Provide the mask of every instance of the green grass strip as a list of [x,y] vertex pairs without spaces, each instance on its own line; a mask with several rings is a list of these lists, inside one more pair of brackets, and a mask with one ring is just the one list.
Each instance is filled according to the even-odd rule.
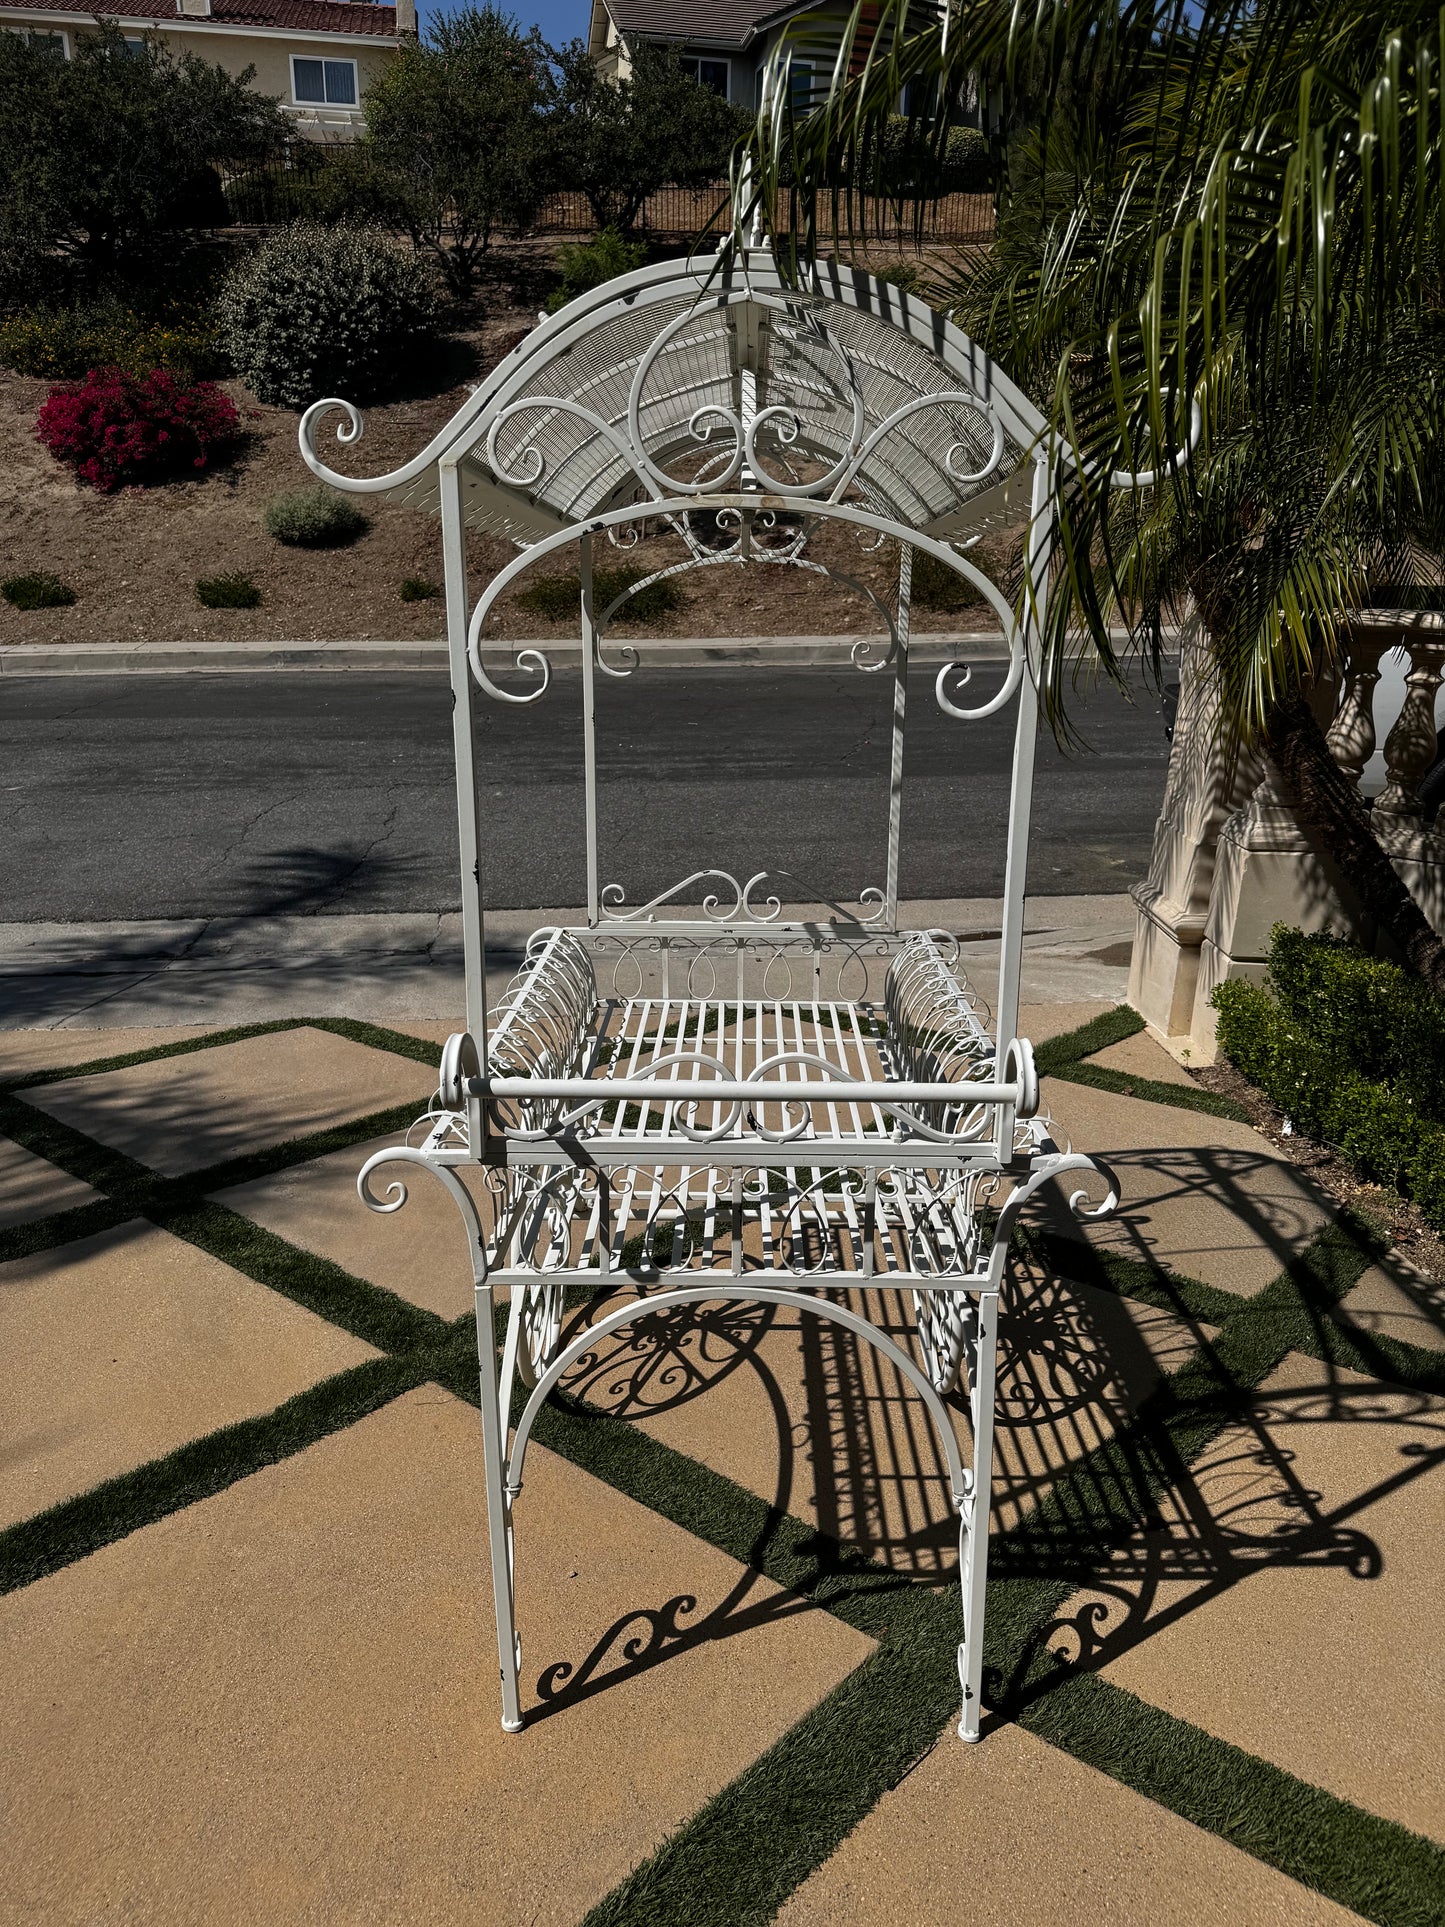
[[1057,1074],[1060,1068],[1073,1064],[1082,1058],[1121,1042],[1145,1028],[1144,1019],[1128,1005],[1119,1005],[1071,1031],[1046,1040],[1035,1047],[1035,1062],[1040,1076]]
[[1120,1005],[1070,1032],[1045,1041],[1036,1048],[1035,1057],[1039,1074],[1142,1100],[1248,1123],[1248,1114],[1236,1102],[1192,1084],[1179,1084],[1151,1079],[1085,1061],[1097,1053],[1145,1030],[1145,1020],[1128,1005]]
[[1026,1710],[1020,1722],[1035,1734],[1294,1879],[1385,1927],[1438,1927],[1445,1915],[1445,1849],[1400,1825],[1373,1815],[1135,1697],[1091,1673],[1074,1673]]
[[941,1726],[956,1713],[958,1682],[952,1642],[938,1636],[936,1603],[915,1590],[916,1624],[900,1623],[882,1646],[585,1916],[587,1927],[761,1927],[937,1741]]
[[1152,1079],[1087,1062],[1073,1062],[1054,1069],[1050,1074],[1059,1080],[1090,1087],[1151,1103],[1210,1115],[1233,1121],[1249,1123],[1248,1113],[1232,1099],[1208,1091],[1199,1086],[1178,1084]]
[[0,1595],[33,1583],[146,1526],[211,1496],[266,1466],[276,1464],[376,1410],[427,1380],[429,1358],[421,1352],[403,1358],[385,1357],[354,1367],[298,1394],[269,1413],[222,1428],[0,1532]]
[[440,1045],[388,1027],[359,1020],[324,1017],[292,1017],[229,1027],[124,1053],[105,1055],[76,1064],[47,1068],[0,1081],[0,1090],[15,1091],[98,1075],[304,1027],[321,1030],[429,1065],[439,1063]]
[[[383,1351],[399,1352],[444,1341],[448,1323],[384,1288],[350,1274],[334,1262],[299,1247],[204,1195],[205,1191],[247,1181],[402,1126],[416,1107],[404,1106],[174,1179],[151,1174],[145,1167],[12,1097],[0,1097],[0,1122],[16,1140],[108,1195],[103,1206],[87,1206],[0,1233],[0,1259],[54,1247],[60,1230],[87,1236],[141,1218],[202,1250]],[[89,1212],[88,1231],[74,1230],[80,1212]]]

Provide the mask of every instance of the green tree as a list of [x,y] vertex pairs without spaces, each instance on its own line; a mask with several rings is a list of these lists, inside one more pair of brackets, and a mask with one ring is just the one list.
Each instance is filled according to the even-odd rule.
[[557,79],[553,114],[554,150],[558,184],[584,193],[599,228],[630,232],[647,197],[663,185],[704,186],[725,176],[733,150],[752,119],[686,74],[674,50],[640,42],[631,50],[631,74],[619,81],[602,75],[580,39],[555,52]]
[[[1432,0],[1334,0],[1050,0],[1019,10],[1008,0],[961,0],[942,16],[907,0],[882,0],[882,21],[859,71],[791,132],[801,191],[784,224],[789,249],[811,248],[837,155],[864,151],[909,80],[924,80],[946,101],[977,73],[996,111],[997,244],[982,267],[960,260],[950,289],[961,323],[1035,395],[1050,420],[1065,487],[1042,669],[1048,711],[1061,733],[1072,658],[1082,646],[1122,677],[1110,625],[1122,624],[1157,671],[1162,623],[1194,610],[1203,623],[1227,729],[1267,748],[1295,804],[1414,971],[1445,995],[1445,949],[1395,874],[1359,796],[1334,765],[1309,696],[1338,662],[1349,616],[1364,606],[1439,598],[1445,578],[1445,127],[1442,117],[1442,16]],[[765,125],[754,138],[760,192],[777,225],[781,138]],[[1110,489],[1118,472],[1158,477],[1138,494]]]
[[546,108],[550,86],[547,48],[534,31],[523,37],[514,18],[489,7],[466,10],[431,25],[426,41],[406,46],[364,96],[369,148],[383,207],[409,234],[416,249],[434,255],[454,292],[467,293],[497,228],[521,229],[533,219],[549,187]]
[[95,31],[77,32],[69,61],[46,45],[14,34],[0,34],[0,234],[42,255],[58,250],[81,259],[95,272],[109,272],[153,251],[158,234],[193,223],[198,194],[216,193],[215,167],[253,164],[281,150],[288,139],[287,125],[276,102],[252,90],[250,69],[237,78],[191,54],[174,55],[154,40],[133,51],[113,24],[98,23]]

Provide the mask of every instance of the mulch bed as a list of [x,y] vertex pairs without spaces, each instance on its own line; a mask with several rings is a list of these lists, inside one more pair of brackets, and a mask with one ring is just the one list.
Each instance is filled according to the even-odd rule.
[[[34,423],[50,384],[0,370],[0,547],[5,575],[45,571],[59,576],[78,593],[71,608],[21,612],[0,601],[0,643],[165,641],[423,639],[444,633],[442,601],[402,602],[398,590],[408,575],[441,583],[440,524],[431,516],[378,501],[367,502],[370,530],[350,548],[324,551],[285,548],[264,534],[260,515],[269,496],[311,481],[298,453],[296,413],[260,405],[241,382],[223,382],[246,422],[247,442],[232,463],[197,479],[103,496],[79,486],[34,438]],[[414,393],[365,411],[365,439],[351,450],[330,444],[338,470],[383,473],[416,454],[461,405],[474,385],[534,323],[558,243],[540,240],[497,253],[477,299],[453,313],[453,339],[431,367],[417,372]],[[616,634],[730,637],[878,632],[883,625],[863,598],[820,577],[795,570],[722,567],[682,578],[680,607],[651,625],[616,623]],[[849,532],[824,530],[814,551],[890,600],[895,584],[896,550],[864,553]],[[252,576],[264,598],[255,610],[206,610],[195,601],[195,579],[233,570]],[[497,640],[575,635],[576,622],[551,623],[505,604],[488,627]],[[981,606],[955,615],[914,610],[919,632],[994,628],[991,611]],[[675,538],[656,538],[598,560],[654,567],[681,552]],[[478,584],[516,553],[505,543],[474,537],[468,547]],[[548,573],[575,569],[575,556],[567,552],[540,565]]]

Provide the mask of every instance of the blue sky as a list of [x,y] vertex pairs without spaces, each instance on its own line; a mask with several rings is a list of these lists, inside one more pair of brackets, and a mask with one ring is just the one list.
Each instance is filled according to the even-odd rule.
[[[507,9],[514,13],[525,30],[536,24],[546,39],[554,44],[585,35],[590,12],[590,0],[515,0]],[[456,11],[455,5],[434,4],[434,0],[419,0],[419,8],[423,21],[436,15]]]

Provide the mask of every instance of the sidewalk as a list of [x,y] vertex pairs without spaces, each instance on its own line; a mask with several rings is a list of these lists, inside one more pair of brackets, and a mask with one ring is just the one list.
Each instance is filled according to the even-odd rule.
[[[956,1526],[943,1469],[906,1380],[838,1332],[739,1304],[633,1327],[585,1359],[541,1424],[517,1513],[526,1730],[498,1730],[481,1507],[470,1279],[453,1207],[425,1181],[392,1218],[360,1209],[355,1169],[426,1105],[447,1013],[377,1024],[331,1017],[218,1044],[174,1022],[215,1026],[264,997],[311,999],[327,983],[359,1012],[407,958],[412,983],[453,984],[441,944],[361,948],[362,933],[186,931],[115,961],[116,995],[99,1002],[107,933],[6,935],[7,1021],[61,1025],[0,1033],[0,1079],[39,1079],[0,1097],[0,1338],[8,1363],[0,1531],[0,1630],[8,1730],[0,1767],[11,1862],[0,1922],[482,1920],[490,1927],[859,1923],[1151,1927],[1437,1921],[1445,1904],[1445,1726],[1436,1607],[1445,1482],[1445,1355],[1421,1341],[1383,1349],[1362,1315],[1392,1263],[1222,1101],[1200,1091],[1108,990],[1084,991],[1125,899],[1034,900],[1024,1030],[1037,1041],[1055,1131],[1112,1160],[1126,1188],[1117,1220],[1083,1228],[1060,1199],[1031,1214],[1001,1333],[985,1740],[969,1749],[953,1738]],[[988,905],[948,906],[986,961]],[[903,1335],[906,1305],[868,1304]],[[498,923],[517,942],[541,912]]]
[[[214,1027],[323,1013],[391,1021],[413,1016],[436,1019],[458,1016],[463,1006],[460,916],[354,915],[92,924],[0,924],[0,1030],[202,1024]],[[1124,995],[1135,912],[1128,896],[1032,898],[1026,909],[1025,997],[1053,1003],[1089,999],[1117,1002]],[[963,936],[966,968],[986,997],[997,971],[999,899],[907,903],[899,913],[907,926],[944,928]],[[492,991],[501,990],[519,964],[530,932],[547,924],[586,921],[581,910],[490,911],[488,929]],[[792,906],[782,914],[823,913],[822,906]]]

